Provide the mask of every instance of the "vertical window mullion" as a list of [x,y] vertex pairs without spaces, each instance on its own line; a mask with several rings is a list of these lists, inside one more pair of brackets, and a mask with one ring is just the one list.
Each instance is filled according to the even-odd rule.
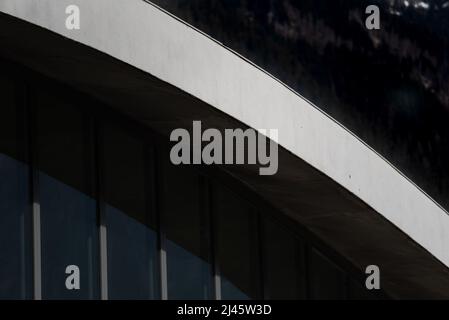
[[108,300],[108,285],[107,262],[107,230],[106,223],[104,206],[104,202],[103,201],[99,204],[100,218],[100,228],[99,232],[100,244],[100,266],[101,288],[101,300]]
[[[29,166],[30,160],[29,127],[28,129],[29,117],[27,107],[27,94],[28,86],[25,82],[15,80],[14,89],[16,99],[15,102],[16,117],[15,121],[16,127],[16,137],[17,159],[21,159],[27,165],[27,169],[24,173],[23,177],[27,186],[26,193],[27,200],[25,204],[26,208],[21,216],[20,223],[20,237],[23,243],[20,247],[20,265],[19,269],[20,275],[20,299],[26,299],[33,298],[33,294],[29,289],[33,287],[32,283],[32,258],[32,237],[26,237],[32,234],[32,204],[31,200],[32,194],[32,189],[31,170]],[[30,264],[26,262],[31,262]]]
[[161,230],[160,239],[160,248],[159,252],[160,256],[160,269],[161,291],[161,299],[163,300],[167,300],[168,298],[167,275],[167,268],[166,243],[166,238],[162,231]]
[[162,213],[162,196],[158,190],[160,190],[162,180],[163,176],[162,170],[163,166],[160,162],[160,158],[158,154],[159,150],[155,150],[154,159],[155,170],[154,171],[155,187],[156,211],[157,226],[158,234],[157,233],[158,241],[159,270],[160,282],[160,294],[162,300],[168,300],[167,270],[166,240],[164,229],[164,221]]
[[208,178],[203,175],[199,175],[200,183],[200,189],[199,189],[201,217],[201,228],[200,226],[201,234],[201,252],[206,252],[209,260],[209,264],[208,268],[209,278],[207,282],[203,284],[204,286],[205,299],[216,299],[215,284],[215,274],[214,267],[215,263],[214,258],[214,243],[212,229],[212,223],[210,195],[210,183]]
[[100,295],[102,300],[108,300],[108,290],[107,257],[107,230],[104,193],[102,182],[103,176],[101,162],[102,164],[102,143],[101,145],[102,137],[101,122],[96,118],[94,121],[94,137],[95,145],[94,149],[95,159],[95,167],[97,194],[97,211],[99,227],[99,245],[100,267]]
[[40,214],[40,206],[38,189],[39,187],[37,170],[33,166],[33,182],[32,186],[33,190],[32,210],[33,240],[33,249],[34,283],[34,296],[36,300],[41,300],[42,296],[41,294],[42,284],[41,261],[41,237]]
[[[158,223],[158,206],[156,176],[157,170],[156,159],[156,149],[150,142],[146,141],[144,144],[144,164],[145,186],[145,194],[147,194],[146,203],[146,225],[153,225],[156,233],[156,250],[160,250],[157,244],[159,238]],[[151,285],[149,286],[153,289],[152,295],[155,300],[161,297],[160,265],[159,252],[156,252],[154,264],[149,267]]]
[[208,181],[206,186],[207,190],[207,197],[209,213],[210,228],[211,250],[212,272],[213,280],[214,300],[221,300],[221,278],[220,274],[219,261],[217,252],[218,246],[217,247],[216,220],[216,215],[213,209],[213,188],[212,184]]
[[42,300],[42,274],[41,270],[42,266],[41,261],[42,261],[41,252],[41,226],[40,211],[39,188],[39,174],[37,166],[38,152],[37,148],[36,113],[36,107],[29,101],[32,101],[30,95],[34,95],[28,85],[25,91],[25,100],[28,116],[28,128],[29,134],[28,139],[30,154],[30,167],[31,173],[30,177],[31,181],[31,199],[32,221],[32,234],[33,270],[33,295],[35,300]]

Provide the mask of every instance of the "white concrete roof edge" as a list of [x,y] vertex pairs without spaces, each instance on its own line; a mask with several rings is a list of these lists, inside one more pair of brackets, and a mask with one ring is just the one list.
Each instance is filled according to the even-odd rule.
[[311,101],[295,90],[278,78],[266,70],[256,64],[247,58],[206,33],[171,13],[158,5],[154,3],[149,0],[141,0],[153,6],[162,11],[166,14],[200,33],[236,55],[237,56],[269,76],[284,86],[302,99],[306,101],[312,106],[321,112],[333,121],[339,125],[350,134],[352,135],[378,156],[386,162],[400,174],[423,193],[441,209],[449,215],[449,212],[443,207],[426,192],[403,173],[387,159],[379,153],[345,126],[325,111],[316,105]]
[[[132,65],[177,87],[254,128],[279,128],[279,144],[318,169],[361,199],[402,230],[446,265],[449,266],[449,213],[383,157],[334,119],[276,78],[246,59],[200,31],[145,0],[1,0],[0,11],[30,22],[89,46]],[[66,30],[65,25],[65,9],[70,3],[81,7],[81,30]]]

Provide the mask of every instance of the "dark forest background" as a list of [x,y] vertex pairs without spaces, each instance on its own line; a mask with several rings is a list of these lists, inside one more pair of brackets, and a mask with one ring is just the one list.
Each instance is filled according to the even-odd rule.
[[[449,0],[208,0],[152,0],[157,4],[243,55],[290,86],[347,127],[385,157],[446,208],[449,208]],[[367,30],[365,26],[365,7],[374,3],[380,7],[381,30]]]

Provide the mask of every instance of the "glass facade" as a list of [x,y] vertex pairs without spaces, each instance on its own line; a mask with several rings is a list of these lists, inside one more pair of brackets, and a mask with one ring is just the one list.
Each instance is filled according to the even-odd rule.
[[150,177],[146,165],[150,151],[142,140],[125,132],[117,127],[107,124],[103,125],[101,161],[102,179],[101,185],[104,195],[103,213],[107,232],[107,253],[108,295],[110,299],[148,299],[157,298],[157,282],[156,278],[157,266],[157,242],[155,226],[152,189],[149,183]]
[[[33,134],[35,138],[35,146],[37,158],[38,176],[37,180],[40,211],[42,278],[42,299],[80,299],[99,298],[98,265],[98,238],[96,208],[96,202],[94,194],[93,148],[92,131],[89,125],[89,117],[79,109],[69,104],[67,100],[42,90],[33,94],[35,104],[33,108],[35,123]],[[75,265],[81,270],[80,285],[80,290],[66,290],[65,281],[67,276],[65,272],[66,266]]]
[[30,298],[31,268],[31,249],[30,245],[31,230],[29,189],[29,168],[26,161],[26,135],[23,102],[20,98],[23,88],[15,81],[2,75],[0,79],[0,91],[2,99],[0,122],[0,299],[19,299]]
[[161,220],[166,241],[164,241],[167,260],[167,290],[169,299],[212,299],[212,273],[210,259],[209,221],[203,199],[204,195],[204,181],[202,177],[194,172],[173,165],[167,160],[162,160],[161,186]]
[[[265,272],[264,273],[265,292],[265,297],[269,299],[305,299],[307,296],[307,289],[305,257],[305,246],[303,241],[281,225],[269,218],[265,218],[263,229],[264,235],[263,242]],[[288,260],[290,263],[283,263]]]
[[[0,298],[21,299],[278,299],[336,299],[381,297],[367,292],[358,275],[343,266],[343,258],[337,258],[326,248],[316,246],[313,238],[303,235],[298,226],[283,218],[282,214],[261,204],[250,191],[237,192],[235,186],[241,184],[229,177],[225,178],[199,166],[173,166],[169,160],[168,145],[161,145],[159,138],[140,125],[101,106],[93,99],[46,79],[42,81],[25,81],[2,76],[0,82],[3,101],[0,119]],[[71,264],[79,268],[79,289],[68,289],[66,281],[70,275],[66,270]]]
[[213,190],[215,191],[213,201],[214,209],[216,216],[217,247],[218,265],[220,269],[221,281],[221,297],[224,299],[238,299],[261,298],[260,265],[258,247],[258,223],[255,208],[245,201],[239,198],[232,192],[224,187],[218,186]]

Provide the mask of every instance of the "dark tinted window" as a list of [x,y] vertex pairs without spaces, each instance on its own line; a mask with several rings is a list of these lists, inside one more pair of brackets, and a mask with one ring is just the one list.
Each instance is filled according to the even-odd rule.
[[157,263],[157,240],[153,215],[153,190],[151,186],[152,175],[150,169],[152,165],[152,151],[146,148],[143,141],[130,135],[112,124],[107,124],[103,131],[102,174],[103,178],[102,183],[106,202],[104,207],[107,230],[108,285],[109,299],[151,299],[158,298]]
[[28,166],[23,162],[25,149],[24,133],[24,120],[21,108],[16,98],[16,88],[12,80],[0,76],[0,95],[1,99],[0,118],[0,299],[21,299],[30,297],[31,277],[31,260],[30,239],[31,235],[28,190],[28,183],[29,173]]
[[285,229],[270,219],[264,219],[264,238],[263,242],[264,252],[264,258],[265,298],[270,299],[304,299],[306,296],[306,281],[304,257],[304,248],[302,242],[289,231]]
[[204,299],[211,298],[211,267],[209,261],[210,244],[209,237],[209,221],[204,203],[204,185],[200,176],[187,168],[173,165],[165,162],[162,179],[163,186],[161,190],[163,195],[162,210],[162,220],[167,239],[166,243],[167,261],[167,286],[169,299]]
[[257,223],[255,210],[250,205],[226,188],[219,187],[214,189],[213,209],[216,215],[217,245],[217,252],[221,278],[221,294],[223,299],[250,299],[260,297],[260,274],[259,270],[260,264],[258,252]]
[[[67,98],[59,98],[55,95],[39,90],[36,99],[36,123],[37,149],[39,173],[38,179],[41,223],[42,259],[42,296],[46,299],[86,299],[99,297],[98,238],[96,208],[96,201],[94,197],[93,143],[89,118],[78,108],[70,104]],[[72,264],[78,267],[80,272],[80,290],[68,290],[65,283],[68,276],[65,269]]]

